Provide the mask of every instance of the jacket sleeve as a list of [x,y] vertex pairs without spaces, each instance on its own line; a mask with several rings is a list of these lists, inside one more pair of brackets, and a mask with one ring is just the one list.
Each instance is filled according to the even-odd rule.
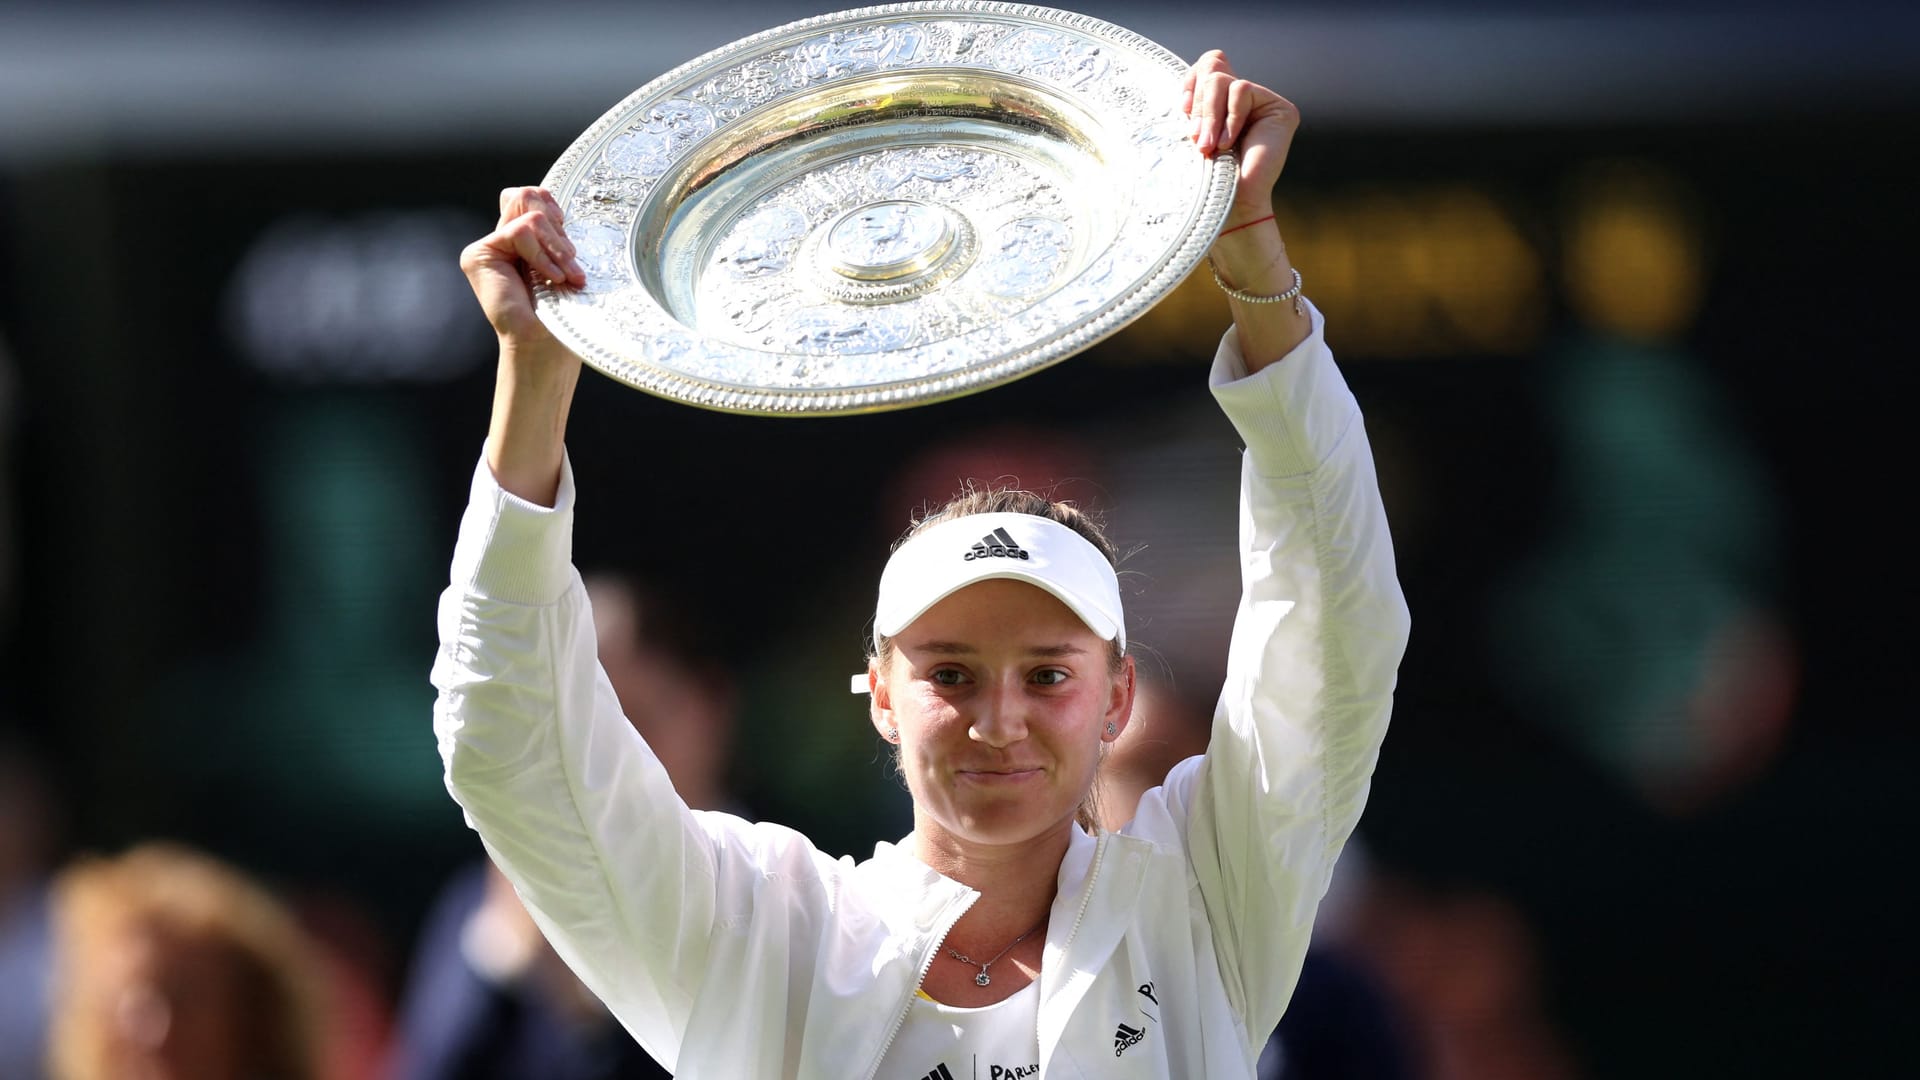
[[438,617],[440,648],[431,676],[438,691],[434,725],[448,788],[558,953],[654,1056],[671,1068],[701,983],[716,917],[716,877],[720,846],[709,839],[710,815],[690,811],[677,797],[661,764],[624,717],[610,684],[599,666],[590,608],[570,558],[573,479],[565,467],[556,507],[549,511],[500,490],[483,462],[477,470]]
[[1208,752],[1176,769],[1167,783],[1168,810],[1184,822],[1187,849],[1225,981],[1254,1040],[1263,1040],[1283,1013],[1307,950],[1316,909],[1329,884],[1335,860],[1359,819],[1384,735],[1409,624],[1361,415],[1324,342],[1322,315],[1315,309],[1311,336],[1281,361],[1247,377],[1231,331],[1223,342],[1211,378],[1214,394],[1244,442],[1239,523],[1242,585],[1222,696],[1216,709]]

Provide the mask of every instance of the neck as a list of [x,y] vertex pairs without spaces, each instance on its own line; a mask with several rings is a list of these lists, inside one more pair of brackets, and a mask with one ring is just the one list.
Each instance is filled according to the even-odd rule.
[[1070,821],[1029,840],[1007,845],[980,845],[955,836],[922,818],[916,822],[914,844],[916,857],[941,874],[976,890],[981,895],[951,930],[948,940],[997,949],[1045,919],[1057,892],[1058,874],[1076,826]]

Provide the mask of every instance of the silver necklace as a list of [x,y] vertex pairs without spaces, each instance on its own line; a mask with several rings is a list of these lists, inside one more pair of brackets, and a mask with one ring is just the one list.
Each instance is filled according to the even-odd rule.
[[948,953],[954,959],[970,966],[978,965],[980,970],[974,979],[977,985],[984,987],[990,985],[991,981],[988,970],[992,963],[996,962],[1022,941],[1045,925],[1047,921],[1044,917],[1040,923],[1016,938],[991,959],[983,963],[974,960],[949,947]]

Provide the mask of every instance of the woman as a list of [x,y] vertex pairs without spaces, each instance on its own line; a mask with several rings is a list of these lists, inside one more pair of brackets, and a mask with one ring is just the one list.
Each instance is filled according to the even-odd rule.
[[1194,65],[1184,87],[1199,153],[1237,149],[1243,168],[1232,211],[1210,256],[1235,313],[1212,374],[1214,392],[1249,446],[1243,469],[1244,588],[1209,754],[1182,763],[1120,834],[1082,828],[1101,750],[1127,725],[1135,682],[1111,560],[1067,512],[1036,505],[942,519],[900,545],[883,574],[867,677],[874,726],[896,748],[914,803],[914,833],[861,863],[828,859],[793,831],[685,809],[595,667],[590,614],[568,556],[572,487],[561,440],[579,365],[534,319],[524,271],[581,284],[554,202],[537,188],[506,191],[500,227],[463,253],[463,265],[502,343],[493,419],[442,605],[436,728],[451,790],[560,953],[649,1050],[682,1077],[1247,1077],[1293,986],[1333,861],[1358,817],[1386,721],[1407,623],[1360,417],[1322,341],[1318,317],[1290,291],[1298,282],[1272,218],[1271,197],[1298,115],[1273,91],[1236,78],[1218,51]]
[[324,990],[318,958],[294,918],[279,901],[240,872],[208,856],[166,844],[145,844],[116,857],[83,860],[63,871],[55,884],[56,990],[50,1037],[50,1076],[64,1080],[315,1080],[324,1075]]

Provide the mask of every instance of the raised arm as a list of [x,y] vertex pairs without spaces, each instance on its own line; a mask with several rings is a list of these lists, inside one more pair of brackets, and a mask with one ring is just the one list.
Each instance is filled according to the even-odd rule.
[[[1335,860],[1359,819],[1388,720],[1409,624],[1361,415],[1325,344],[1321,316],[1310,304],[1234,302],[1235,328],[1224,339],[1211,378],[1215,396],[1244,441],[1240,518],[1242,593],[1208,753],[1176,768],[1166,784],[1164,809],[1184,832],[1223,974],[1254,1038],[1272,1029],[1292,991]],[[1233,215],[1250,222],[1271,213],[1270,192],[1298,115],[1278,94],[1231,78],[1223,57],[1212,52],[1196,66],[1203,152],[1209,121],[1247,109],[1244,129],[1226,121],[1222,130],[1238,135],[1245,172]],[[1225,283],[1251,293],[1282,294],[1294,286],[1292,269],[1274,223],[1268,220],[1224,235],[1214,249],[1215,268]]]
[[599,663],[590,609],[571,559],[572,484],[563,448],[565,422],[582,364],[538,323],[526,279],[528,270],[556,281],[582,282],[553,200],[537,188],[504,192],[499,226],[463,252],[461,263],[499,339],[499,369],[491,424],[439,610],[440,651],[434,666],[435,730],[448,788],[556,951],[654,1055],[671,1066],[707,966],[717,905],[717,856],[704,822],[679,801],[661,764],[628,722]]

